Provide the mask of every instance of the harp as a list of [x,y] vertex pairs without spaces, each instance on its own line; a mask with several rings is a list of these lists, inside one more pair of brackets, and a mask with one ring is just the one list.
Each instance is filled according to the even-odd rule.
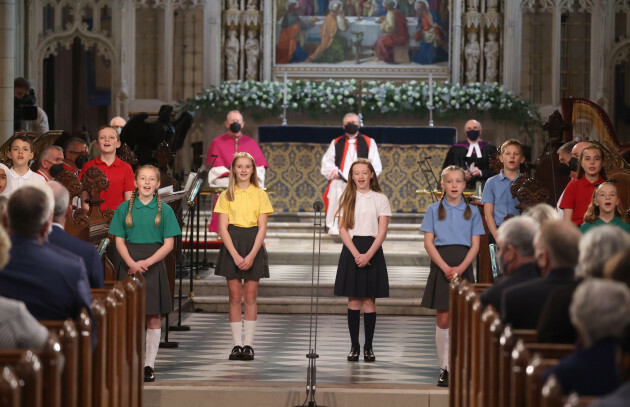
[[608,179],[617,179],[618,192],[624,208],[629,208],[630,202],[630,144],[621,144],[606,112],[593,100],[586,98],[576,98],[572,97],[561,99],[563,121],[569,125],[564,131],[564,142],[577,139],[596,142],[602,146],[605,152],[605,158],[604,165]]
[[624,156],[630,146],[629,144],[622,145],[619,141],[611,122],[605,111],[595,102],[587,98],[572,98],[561,98],[561,103],[563,120],[571,126],[564,134],[564,141],[568,141],[578,139],[599,142],[605,149],[607,153],[605,164],[607,173],[621,168],[630,169],[630,165]]

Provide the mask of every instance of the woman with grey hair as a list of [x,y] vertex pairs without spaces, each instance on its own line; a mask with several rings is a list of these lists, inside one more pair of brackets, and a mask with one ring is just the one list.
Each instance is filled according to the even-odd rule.
[[608,225],[603,225],[592,229],[585,233],[580,241],[579,248],[579,257],[575,275],[576,279],[583,279],[591,277],[602,277],[604,266],[607,260],[616,254],[630,247],[630,235],[623,230],[617,227]]
[[528,208],[523,212],[523,216],[525,216],[535,219],[539,224],[547,220],[557,220],[561,218],[557,211],[550,205],[546,203],[541,203],[534,206]]
[[565,395],[576,391],[580,396],[601,396],[612,392],[621,384],[616,369],[616,353],[619,339],[625,326],[630,320],[630,289],[621,283],[594,278],[583,282],[579,285],[574,294],[570,309],[571,320],[578,333],[580,344],[574,352],[549,369],[545,374],[545,379],[552,374],[558,379]]

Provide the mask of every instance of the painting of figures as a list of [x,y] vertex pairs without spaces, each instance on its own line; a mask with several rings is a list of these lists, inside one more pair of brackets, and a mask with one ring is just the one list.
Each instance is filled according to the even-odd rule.
[[449,0],[275,0],[275,64],[335,64],[352,65],[405,64],[449,66]]

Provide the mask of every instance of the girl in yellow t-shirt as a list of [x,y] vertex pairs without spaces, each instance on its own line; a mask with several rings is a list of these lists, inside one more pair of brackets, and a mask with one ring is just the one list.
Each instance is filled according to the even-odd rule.
[[[274,213],[268,196],[258,185],[255,160],[248,152],[235,153],[231,166],[228,189],[220,195],[214,210],[219,216],[219,232],[223,242],[218,256],[215,274],[226,277],[229,291],[229,316],[234,346],[229,356],[229,360],[254,360],[253,342],[257,317],[257,306],[256,302],[259,279],[269,277],[268,257],[263,243],[266,233],[268,215]],[[244,318],[245,337],[242,341],[241,312],[241,303],[244,298]],[[244,280],[244,289],[241,281]]]

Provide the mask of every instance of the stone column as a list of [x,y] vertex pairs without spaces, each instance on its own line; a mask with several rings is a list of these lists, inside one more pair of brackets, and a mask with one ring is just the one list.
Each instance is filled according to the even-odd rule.
[[220,2],[213,0],[206,0],[204,5],[203,34],[203,84],[204,88],[214,85],[219,85],[221,81],[221,74],[222,60],[221,51],[222,47],[221,40],[221,7]]
[[13,81],[14,77],[15,33],[15,0],[0,0],[0,102],[0,138],[3,142],[11,137],[13,133]]
[[272,0],[263,0],[263,4],[262,8],[263,12],[263,28],[261,36],[263,39],[261,54],[264,59],[263,62],[263,71],[262,80],[272,80],[272,59],[274,54],[272,48],[274,45],[272,42],[272,31],[275,26],[272,19],[273,12],[272,9]]
[[451,65],[452,69],[451,76],[451,82],[456,83],[463,82],[461,74],[461,65],[462,43],[461,39],[462,35],[461,27],[462,28],[462,0],[455,0],[453,3],[453,16],[452,20],[453,24],[452,33]]
[[522,12],[520,2],[514,1],[505,1],[503,36],[503,82],[506,89],[519,94],[520,92],[521,66],[522,16]]
[[552,11],[552,28],[551,49],[552,53],[551,86],[551,105],[558,106],[560,102],[561,51],[561,16],[562,12],[561,7],[560,0],[557,0]]

